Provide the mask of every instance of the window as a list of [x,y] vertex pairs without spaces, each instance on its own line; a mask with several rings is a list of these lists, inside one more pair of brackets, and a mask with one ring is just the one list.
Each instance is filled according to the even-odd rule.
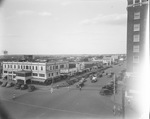
[[55,66],[53,66],[53,71],[55,68]]
[[22,70],[22,66],[21,64],[21,68]]
[[128,5],[133,4],[133,0],[128,0]]
[[45,74],[39,74],[40,77],[45,77]]
[[16,69],[16,65],[14,65],[14,69]]
[[50,74],[53,76],[53,73]]
[[133,56],[133,63],[139,63],[139,56]]
[[25,65],[24,68],[25,70]]
[[36,73],[32,73],[33,76],[38,76],[38,74]]
[[50,66],[50,70],[52,70],[52,66]]
[[139,0],[135,0],[135,3],[139,3],[141,1]]
[[26,77],[31,76],[31,73],[26,73],[25,75]]
[[12,74],[12,71],[7,72],[11,74]]
[[13,75],[13,79],[14,78],[17,76]]
[[139,52],[139,45],[134,45],[133,48],[133,52]]
[[8,69],[10,67],[8,64]]
[[142,2],[147,2],[149,0],[142,0]]
[[18,69],[20,69],[20,65],[18,65]]
[[36,65],[36,70],[38,70],[37,66]]
[[6,65],[3,66],[6,68]]
[[134,15],[134,20],[139,19],[140,19],[140,12],[135,12]]
[[32,70],[34,70],[34,66],[32,66]]
[[60,68],[64,68],[64,65],[60,65]]
[[4,73],[7,73],[7,71],[4,71]]
[[41,70],[43,70],[43,67],[41,65]]
[[60,73],[56,72],[56,76],[57,75]]
[[28,69],[28,66],[26,66],[26,69]]
[[141,35],[137,34],[133,36],[133,42],[139,42],[140,40],[140,36]]
[[134,24],[134,31],[140,31],[140,24]]
[[12,65],[10,65],[10,68],[12,68]]
[[49,78],[51,76],[50,72],[49,74]]
[[56,65],[55,68],[58,69],[58,65]]

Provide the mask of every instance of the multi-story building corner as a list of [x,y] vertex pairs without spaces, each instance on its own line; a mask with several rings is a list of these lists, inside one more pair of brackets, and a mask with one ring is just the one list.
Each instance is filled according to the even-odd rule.
[[[74,75],[76,73],[81,71],[82,73],[82,70],[84,67],[83,63],[77,62],[67,62],[62,61],[64,62],[4,62],[2,63],[3,67],[2,76],[8,79],[12,79],[17,81],[21,79],[22,81],[23,79],[25,84],[27,80],[43,82],[47,79],[49,79],[62,75]],[[21,78],[24,77],[26,78]]]
[[149,31],[146,31],[147,26],[148,14],[149,0],[128,0],[127,11],[127,72],[130,73],[137,72],[140,67],[143,63],[143,59],[145,58],[144,51],[145,53],[146,33],[147,32]]
[[146,72],[147,69],[143,68],[145,64],[146,54],[145,56],[147,46],[146,42],[150,39],[147,38],[147,33],[149,33],[148,28],[147,29],[149,20],[148,22],[149,13],[148,15],[149,5],[149,0],[127,0],[128,5],[127,6],[127,65],[126,76],[124,79],[125,83],[126,83],[125,88],[126,90],[125,95],[126,93],[125,97],[128,98],[128,101],[136,103],[135,105],[134,103],[134,109],[135,107],[139,115],[143,115],[142,114],[146,108],[144,110],[143,105],[144,105],[143,100],[146,102],[146,95],[141,95],[144,94],[147,90],[145,85],[147,80],[146,80],[145,74],[143,75],[144,70]]

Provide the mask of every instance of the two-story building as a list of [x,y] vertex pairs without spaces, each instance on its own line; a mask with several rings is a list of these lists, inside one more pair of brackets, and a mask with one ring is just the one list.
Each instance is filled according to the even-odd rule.
[[62,62],[49,62],[51,63],[47,62],[3,62],[3,73],[2,71],[3,77],[6,77],[8,79],[16,80],[16,81],[23,78],[20,77],[25,77],[26,75],[26,73],[31,72],[31,77],[27,79],[33,81],[34,81],[38,80],[42,82],[43,82],[47,79],[53,78],[60,75],[60,69],[66,68],[66,63]]
[[4,77],[11,80],[15,80],[17,82],[23,79],[24,83],[32,81],[36,81],[43,82],[47,79],[49,79],[62,75],[73,75],[78,72],[83,70],[84,66],[83,63],[75,62],[3,62],[3,71],[2,73],[3,77]]

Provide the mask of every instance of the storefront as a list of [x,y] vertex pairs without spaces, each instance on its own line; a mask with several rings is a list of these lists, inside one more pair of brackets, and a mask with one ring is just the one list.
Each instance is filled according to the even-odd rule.
[[20,71],[16,72],[16,78],[15,78],[17,83],[26,84],[31,83],[32,76],[32,72],[30,71]]

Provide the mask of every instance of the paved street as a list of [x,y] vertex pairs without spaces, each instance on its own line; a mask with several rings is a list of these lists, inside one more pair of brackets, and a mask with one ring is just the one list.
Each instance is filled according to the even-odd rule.
[[[101,119],[108,118],[106,119],[113,118],[121,118],[118,116],[119,117],[114,117],[113,114],[113,104],[114,106],[113,96],[101,96],[99,93],[101,87],[108,83],[111,79],[112,78],[108,78],[105,76],[101,77],[103,78],[98,78],[98,82],[94,83],[91,83],[90,79],[88,77],[87,81],[81,91],[80,90],[76,88],[76,84],[72,86],[58,89],[55,89],[53,93],[50,92],[49,88],[48,88],[41,90],[37,90],[33,92],[22,91],[18,90],[14,90],[14,88],[10,88],[0,87],[1,99],[1,101],[6,110],[11,114],[9,115],[15,119],[46,119],[53,118],[57,119],[62,118],[74,119],[85,118],[103,118]],[[117,74],[122,68],[123,70],[124,66],[115,66],[114,68],[108,69],[107,68],[108,73],[109,71],[113,71]],[[15,92],[16,96],[16,100],[12,100],[12,97]],[[119,106],[120,105],[119,101],[119,97],[115,100],[117,101]]]

